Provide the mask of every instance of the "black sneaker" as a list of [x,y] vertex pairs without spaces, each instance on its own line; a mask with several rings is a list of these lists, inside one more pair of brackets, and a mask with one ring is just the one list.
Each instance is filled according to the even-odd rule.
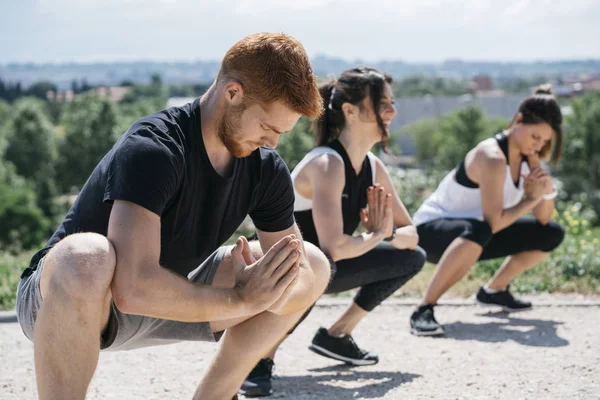
[[349,365],[370,365],[377,364],[379,360],[378,355],[360,349],[354,341],[351,335],[346,334],[340,337],[330,336],[326,328],[320,328],[315,335],[309,348],[312,351],[320,355],[337,360],[342,361]]
[[273,394],[271,379],[272,379],[272,374],[274,367],[274,361],[268,358],[262,358],[250,373],[239,390],[238,393],[246,397],[260,397],[269,396]]
[[434,314],[434,305],[430,304],[425,304],[418,307],[411,316],[410,321],[410,327],[411,325],[410,333],[417,336],[439,336],[444,334],[444,329],[436,320]]
[[484,305],[496,305],[502,307],[505,312],[516,312],[532,309],[532,303],[516,299],[509,291],[509,286],[503,291],[499,291],[492,294],[487,293],[482,285],[477,293],[476,298],[477,302]]

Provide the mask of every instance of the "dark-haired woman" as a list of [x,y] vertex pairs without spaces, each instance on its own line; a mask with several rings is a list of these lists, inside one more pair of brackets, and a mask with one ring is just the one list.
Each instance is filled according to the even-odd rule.
[[[509,128],[480,143],[468,153],[463,161],[443,179],[434,193],[428,198],[414,215],[420,240],[419,244],[427,251],[427,260],[438,265],[421,304],[410,317],[411,333],[420,336],[442,335],[444,331],[435,318],[433,309],[439,298],[466,274],[476,261],[506,257],[505,261],[493,277],[476,293],[476,300],[483,304],[502,307],[506,311],[520,311],[532,308],[531,303],[517,299],[509,291],[509,283],[521,273],[539,263],[562,242],[564,235],[562,227],[551,220],[556,193],[549,173],[541,167],[540,160],[549,158],[553,147],[552,162],[559,161],[562,141],[562,117],[560,108],[549,87],[544,85],[522,102]],[[525,218],[530,211],[533,215]]]
[[[372,68],[361,67],[346,71],[335,81],[324,84],[320,88],[325,107],[322,117],[312,125],[318,146],[306,155],[292,173],[295,192],[295,218],[303,234],[304,239],[318,245],[331,259],[334,273],[326,293],[335,293],[359,288],[354,300],[342,316],[329,329],[319,328],[309,348],[318,354],[354,365],[370,365],[378,362],[377,355],[359,348],[351,336],[353,330],[365,316],[420,271],[425,261],[424,251],[417,247],[418,236],[409,214],[394,190],[389,173],[383,163],[369,151],[377,143],[385,144],[389,137],[389,126],[396,113],[391,86],[391,78]],[[276,348],[252,370],[241,390],[246,395],[268,395],[271,391],[271,374]],[[362,221],[367,232],[354,236],[355,230]]]

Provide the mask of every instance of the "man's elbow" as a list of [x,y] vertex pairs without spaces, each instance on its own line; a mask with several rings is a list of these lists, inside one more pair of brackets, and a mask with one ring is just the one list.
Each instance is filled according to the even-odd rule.
[[121,312],[128,314],[145,315],[147,307],[146,295],[147,291],[141,279],[133,279],[122,276],[116,273],[111,285],[112,298],[115,305]]

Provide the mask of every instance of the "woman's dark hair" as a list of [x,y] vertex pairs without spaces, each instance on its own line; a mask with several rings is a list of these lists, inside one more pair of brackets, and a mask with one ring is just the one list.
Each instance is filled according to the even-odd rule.
[[390,76],[370,67],[361,66],[343,72],[338,79],[320,85],[319,90],[323,99],[324,109],[320,117],[313,121],[312,129],[314,133],[317,146],[325,145],[338,137],[345,126],[346,120],[342,107],[343,103],[348,103],[362,107],[361,103],[366,97],[370,96],[376,120],[382,135],[381,147],[385,151],[388,138],[385,127],[379,113],[380,104],[386,82],[391,85],[392,80]]
[[[532,95],[523,100],[519,107],[518,112],[522,114],[522,124],[533,124],[546,123],[553,129],[556,139],[554,146],[553,145],[554,138],[545,145],[540,152],[540,158],[544,159],[548,159],[552,152],[551,161],[555,165],[560,159],[562,147],[562,123],[563,119],[560,107],[554,95],[550,84],[545,84],[539,86]],[[515,115],[511,124],[514,125],[517,116]],[[551,148],[554,147],[553,153]]]

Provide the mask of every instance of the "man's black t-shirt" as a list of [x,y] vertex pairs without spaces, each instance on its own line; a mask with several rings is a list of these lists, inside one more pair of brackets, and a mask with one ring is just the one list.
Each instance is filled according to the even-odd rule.
[[137,204],[161,216],[161,265],[184,276],[194,269],[233,234],[248,214],[260,231],[275,232],[287,229],[293,225],[294,192],[288,169],[278,154],[273,149],[259,148],[247,157],[235,159],[230,177],[222,177],[212,167],[201,135],[199,98],[192,103],[169,109],[136,121],[95,168],[64,220],[43,249],[34,255],[24,275],[30,274],[50,248],[67,235],[79,232],[93,232],[106,235],[113,200],[123,200]]

